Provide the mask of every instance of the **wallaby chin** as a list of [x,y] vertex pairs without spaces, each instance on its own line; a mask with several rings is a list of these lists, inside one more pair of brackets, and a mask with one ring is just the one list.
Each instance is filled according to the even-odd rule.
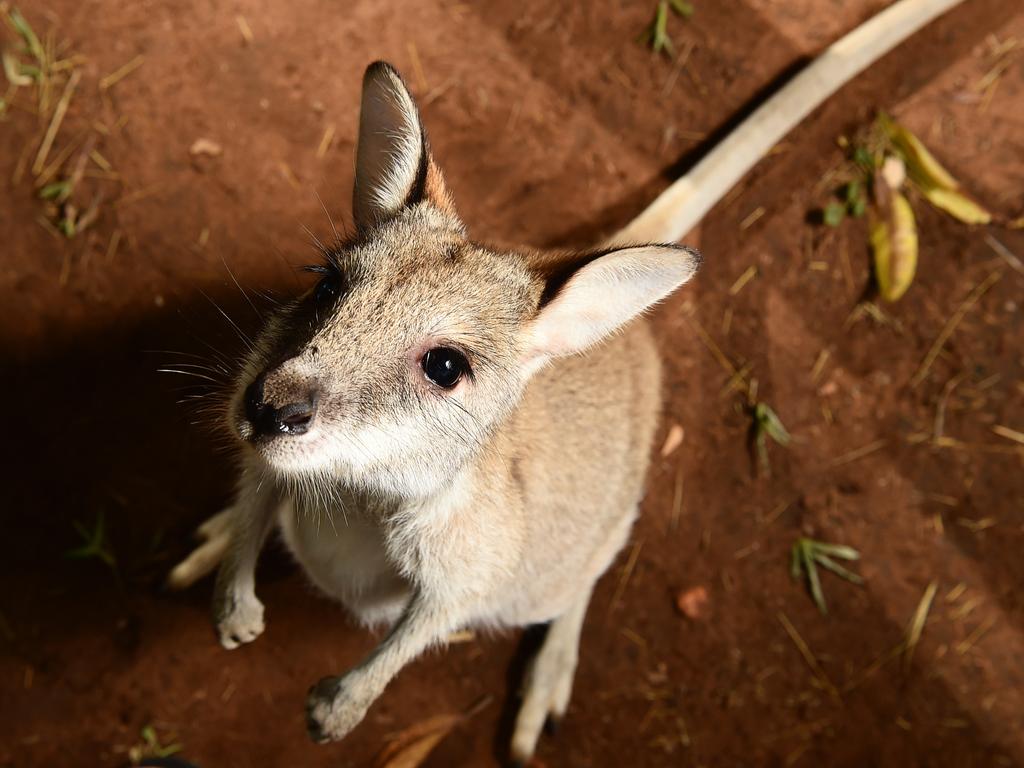
[[[306,722],[315,741],[339,739],[356,726],[393,676],[410,660],[459,629],[554,622],[528,677],[511,749],[518,760],[530,757],[545,718],[565,715],[575,670],[579,635],[592,587],[627,540],[640,498],[660,405],[660,370],[653,340],[640,316],[691,278],[700,260],[696,252],[676,245],[644,244],[592,252],[539,255],[491,249],[468,239],[428,143],[413,97],[393,67],[377,62],[364,76],[356,160],[353,237],[326,252],[322,263],[309,267],[317,282],[269,320],[243,370],[227,416],[247,456],[234,502],[215,530],[224,556],[215,590],[214,613],[222,643],[229,648],[253,640],[263,630],[263,607],[254,592],[254,566],[267,533],[277,526],[310,579],[365,623],[394,622],[395,627],[374,653],[344,676],[325,678],[311,690]],[[192,558],[174,571],[180,586],[208,569],[209,556]]]

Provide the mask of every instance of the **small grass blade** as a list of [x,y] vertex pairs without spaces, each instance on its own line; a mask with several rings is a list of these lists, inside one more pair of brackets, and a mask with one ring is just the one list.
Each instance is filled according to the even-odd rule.
[[675,13],[683,18],[690,18],[694,13],[694,6],[686,0],[669,0],[669,3],[672,9]]
[[92,530],[87,529],[84,525],[77,521],[73,521],[73,526],[84,542],[81,546],[69,550],[64,554],[70,559],[99,559],[113,570],[116,570],[116,559],[107,541],[104,516],[102,511],[98,514]]
[[848,570],[831,559],[828,555],[818,552],[815,557],[815,562],[830,571],[854,584],[863,584],[863,579],[858,575]]
[[817,567],[819,565],[846,580],[858,585],[863,584],[863,578],[840,565],[831,556],[846,560],[859,560],[860,553],[848,546],[825,543],[806,538],[801,538],[792,546],[790,569],[793,578],[805,577],[812,599],[823,615],[827,615],[827,607]]
[[755,407],[755,417],[762,431],[775,442],[785,447],[789,445],[792,438],[773,409],[764,402],[760,402]]
[[845,545],[830,544],[822,542],[815,542],[815,550],[820,553],[833,557],[837,557],[841,559],[854,561],[860,559],[860,553],[853,548]]
[[17,32],[22,38],[30,54],[42,65],[46,60],[46,55],[43,47],[38,37],[32,28],[22,15],[18,9],[14,8],[8,14],[8,19]]

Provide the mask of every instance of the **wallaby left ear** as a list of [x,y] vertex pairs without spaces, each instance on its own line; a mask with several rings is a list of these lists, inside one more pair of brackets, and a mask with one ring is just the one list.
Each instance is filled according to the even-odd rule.
[[564,268],[552,270],[538,314],[525,330],[523,363],[532,370],[552,358],[578,353],[611,334],[686,282],[696,273],[701,261],[699,252],[688,247],[669,245],[644,245],[577,257]]
[[426,134],[413,97],[396,69],[386,62],[378,61],[368,67],[364,76],[356,156],[356,167],[353,203],[354,218],[358,229],[367,230],[391,218],[404,208],[426,200],[450,214],[456,213],[440,172],[431,157]]

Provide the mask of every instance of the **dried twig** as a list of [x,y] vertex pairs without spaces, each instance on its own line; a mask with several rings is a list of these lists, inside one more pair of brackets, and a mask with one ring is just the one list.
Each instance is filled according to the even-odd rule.
[[919,369],[911,379],[911,386],[917,386],[925,377],[943,347],[967,313],[974,305],[1002,276],[1002,270],[996,270],[974,288],[948,321],[929,351]]
[[1024,275],[1024,263],[1000,241],[990,233],[986,233],[985,237],[985,241],[1008,265],[1019,273]]
[[1019,443],[1024,444],[1024,433],[1002,425],[995,425],[990,429],[995,433],[1005,438]]
[[99,89],[103,91],[107,90],[137,69],[144,63],[145,57],[142,55],[138,55],[120,68],[102,78],[99,83]]
[[822,684],[835,698],[839,699],[839,691],[828,677],[810,648],[785,614],[780,611],[776,616],[809,667]]
[[949,380],[944,387],[937,406],[933,432],[933,441],[939,441],[943,435],[945,416],[945,412],[948,400],[953,390],[966,376],[966,373],[961,373]]
[[829,462],[828,466],[835,467],[857,460],[879,450],[887,444],[887,439],[883,438],[862,447],[849,452],[838,457]]
[[926,589],[920,601],[909,626],[906,640],[904,646],[904,667],[909,669],[916,647],[920,640],[938,585],[938,581],[932,581]]
[[757,276],[758,271],[756,266],[750,265],[740,276],[729,289],[730,295],[734,296],[739,294],[739,293],[748,282]]
[[964,640],[957,644],[956,650],[959,655],[964,655],[994,626],[996,619],[992,617],[974,629]]
[[33,175],[39,175],[42,170],[57,133],[64,118],[74,91],[81,77],[81,72],[76,70],[72,74],[65,86],[64,91],[55,109],[48,128],[37,154],[32,167]]
[[643,540],[634,544],[617,586],[609,605],[606,618],[609,618],[617,606],[636,565],[641,550],[643,545]]

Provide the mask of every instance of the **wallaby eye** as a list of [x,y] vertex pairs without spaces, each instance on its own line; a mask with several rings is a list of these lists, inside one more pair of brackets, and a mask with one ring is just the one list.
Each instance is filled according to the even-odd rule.
[[427,379],[438,386],[445,389],[451,389],[460,381],[463,376],[470,373],[470,365],[465,356],[457,350],[446,347],[439,347],[429,350],[422,359],[421,365]]
[[337,297],[339,293],[339,280],[337,276],[330,274],[322,277],[315,287],[313,295],[314,299],[317,304],[324,305],[333,302]]

